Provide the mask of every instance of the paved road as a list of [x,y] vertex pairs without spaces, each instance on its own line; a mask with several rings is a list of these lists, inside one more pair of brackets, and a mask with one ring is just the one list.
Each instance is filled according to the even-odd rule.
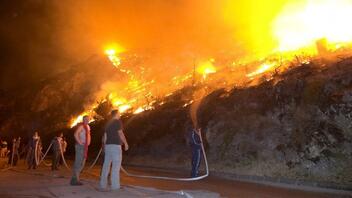
[[[300,190],[281,187],[277,187],[261,184],[257,184],[253,183],[229,180],[221,178],[215,177],[209,177],[205,179],[199,181],[187,182],[173,181],[161,180],[145,179],[128,177],[122,177],[122,182],[135,185],[152,187],[160,189],[169,190],[205,190],[218,193],[223,197],[254,198],[324,198],[351,197],[345,194],[328,192],[323,192],[318,189],[309,188],[304,190]],[[146,174],[164,176],[172,176],[176,177],[181,176],[173,173],[164,173],[159,171],[147,170],[139,170],[135,168],[129,168],[130,172],[141,174]],[[94,172],[99,174],[99,170],[94,169]]]
[[[0,197],[36,197],[40,198],[53,197],[84,197],[88,198],[95,197],[186,197],[181,192],[185,192],[194,197],[207,197],[212,198],[221,197],[258,198],[321,198],[352,197],[345,194],[319,191],[312,189],[306,189],[306,191],[281,187],[276,187],[260,184],[228,180],[215,177],[209,177],[201,181],[187,182],[159,180],[128,177],[122,174],[121,182],[122,180],[123,189],[118,192],[101,193],[95,190],[98,184],[99,167],[95,168],[88,173],[83,174],[84,181],[85,185],[80,187],[73,187],[68,185],[70,172],[62,167],[61,171],[52,172],[49,167],[41,166],[36,170],[27,171],[23,165],[13,170],[0,172]],[[128,170],[134,173],[151,175],[170,176],[180,176],[176,173],[162,172],[150,169],[130,168]]]

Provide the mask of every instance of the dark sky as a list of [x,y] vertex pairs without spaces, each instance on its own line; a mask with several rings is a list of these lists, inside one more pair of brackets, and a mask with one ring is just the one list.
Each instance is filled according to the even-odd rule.
[[55,30],[56,26],[51,13],[50,5],[44,3],[50,1],[44,1],[40,3],[35,3],[31,1],[19,0],[8,1],[2,0],[0,3],[0,58],[1,83],[0,84],[2,88],[15,88],[30,83],[50,70],[52,65],[50,60],[56,58],[57,51],[59,50],[53,41],[51,32]]

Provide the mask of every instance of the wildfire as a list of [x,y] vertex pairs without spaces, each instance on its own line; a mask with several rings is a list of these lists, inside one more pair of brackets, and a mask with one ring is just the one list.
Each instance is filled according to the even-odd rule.
[[278,51],[286,51],[297,50],[304,47],[313,47],[316,41],[321,39],[325,39],[331,43],[335,43],[335,44],[348,42],[352,42],[352,26],[349,25],[352,18],[352,0],[309,0],[307,1],[298,1],[290,5],[284,9],[274,22],[273,27],[273,31],[279,43]]
[[125,51],[125,49],[119,45],[115,44],[111,46],[110,45],[107,49],[106,47],[105,53],[108,57],[109,59],[116,68],[121,64],[121,60],[119,56],[118,58],[118,54],[119,54]]
[[124,113],[128,110],[132,108],[131,105],[127,104],[123,105],[120,105],[118,108],[118,109],[120,113]]
[[[271,54],[258,59],[258,54],[252,55],[257,60],[252,60],[252,56],[248,60],[244,58],[238,61],[240,65],[259,66],[255,71],[248,72],[246,67],[246,74],[240,73],[241,78],[248,80],[244,77],[253,78],[273,70],[283,63],[293,60],[297,53],[309,49],[309,52],[314,52],[310,49],[328,51],[336,49],[344,44],[352,41],[352,26],[349,25],[352,18],[352,0],[303,0],[293,1],[290,5],[284,9],[277,15],[276,19],[265,20],[265,24],[272,24],[272,28],[266,28],[269,32],[274,34],[275,39],[278,43],[274,54],[280,54],[280,61],[275,59],[268,59],[272,54],[274,46],[270,45],[270,49],[265,51],[264,55]],[[157,84],[150,78],[147,77],[144,63],[140,70],[129,66],[129,64],[125,64],[129,59],[124,57],[125,49],[119,45],[112,45],[104,49],[105,53],[113,65],[118,70],[127,74],[127,79],[121,87],[115,89],[122,91],[118,93],[114,92],[115,87],[103,93],[111,92],[107,98],[114,108],[116,108],[122,113],[130,112],[128,113],[138,114],[147,110],[153,109],[153,100],[158,97],[167,97],[173,94],[174,91],[189,82],[191,79],[195,80],[193,71],[182,71],[182,74],[174,75],[171,81],[171,89],[160,91],[151,86]],[[209,75],[220,71],[224,71],[225,65],[221,65],[224,61],[216,56],[218,68],[214,66],[215,59],[203,59],[203,61],[196,65],[195,72],[205,81]],[[83,115],[93,115],[95,107],[92,107],[71,121],[70,126],[72,127],[81,122]],[[196,102],[192,100],[185,103],[182,107],[187,107]],[[300,63],[309,63],[309,59],[300,59]],[[226,80],[221,79],[222,86],[227,86],[231,83],[222,83]],[[213,75],[212,81],[219,82],[214,80],[219,75]],[[257,32],[254,37],[261,37]],[[265,49],[269,47],[265,45],[266,40],[263,45]],[[260,10],[269,11],[260,7]],[[159,105],[165,104],[162,100]],[[258,26],[258,22],[252,26]],[[256,19],[261,17],[252,17]],[[123,62],[120,61],[123,56]]]
[[246,75],[247,77],[251,77],[250,78],[266,72],[267,71],[273,68],[276,65],[273,63],[262,63],[264,64],[260,65],[260,67],[255,71]]
[[132,113],[137,114],[138,114],[147,110],[149,110],[153,109],[153,107],[149,105],[145,105],[147,106],[139,107]]
[[[78,123],[82,122],[83,116],[88,115],[89,115],[93,112],[89,111],[86,111],[88,112],[85,112],[81,114],[75,118],[71,120],[70,126],[71,128],[75,127]],[[90,119],[89,123],[96,121],[94,119],[90,117]]]
[[216,71],[217,71],[215,66],[213,65],[214,59],[211,59],[211,60],[203,62],[196,68],[196,71],[201,74],[202,74],[204,80],[205,79],[206,79],[209,74],[216,73]]

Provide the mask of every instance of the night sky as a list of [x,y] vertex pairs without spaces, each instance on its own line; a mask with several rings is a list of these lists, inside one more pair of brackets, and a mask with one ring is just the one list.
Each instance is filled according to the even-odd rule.
[[52,15],[51,16],[52,8],[50,4],[44,3],[50,1],[43,1],[40,3],[36,3],[33,1],[16,1],[0,1],[0,60],[1,80],[0,84],[1,88],[5,89],[21,87],[35,82],[46,74],[50,73],[53,69],[54,64],[51,62],[54,60],[58,60],[57,54],[61,54],[59,45],[55,43],[52,32],[58,27]]

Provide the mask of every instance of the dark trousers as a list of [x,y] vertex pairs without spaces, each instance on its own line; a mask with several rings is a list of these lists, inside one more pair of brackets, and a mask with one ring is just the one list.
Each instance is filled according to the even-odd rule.
[[58,151],[54,150],[52,158],[52,170],[58,170],[59,163],[60,161],[60,156],[61,158],[60,153],[60,151]]
[[32,169],[31,168],[35,169],[37,166],[35,156],[35,150],[34,148],[30,148],[28,152],[27,161],[28,165],[28,169]]
[[[17,152],[15,151],[14,155],[13,153],[12,155],[12,150],[9,154],[8,160],[8,164],[14,163],[11,165],[16,166],[17,165],[18,157],[19,156]],[[12,158],[13,156],[13,160]]]
[[201,159],[201,148],[192,148],[192,164],[191,177],[197,177],[199,172],[199,170]]

